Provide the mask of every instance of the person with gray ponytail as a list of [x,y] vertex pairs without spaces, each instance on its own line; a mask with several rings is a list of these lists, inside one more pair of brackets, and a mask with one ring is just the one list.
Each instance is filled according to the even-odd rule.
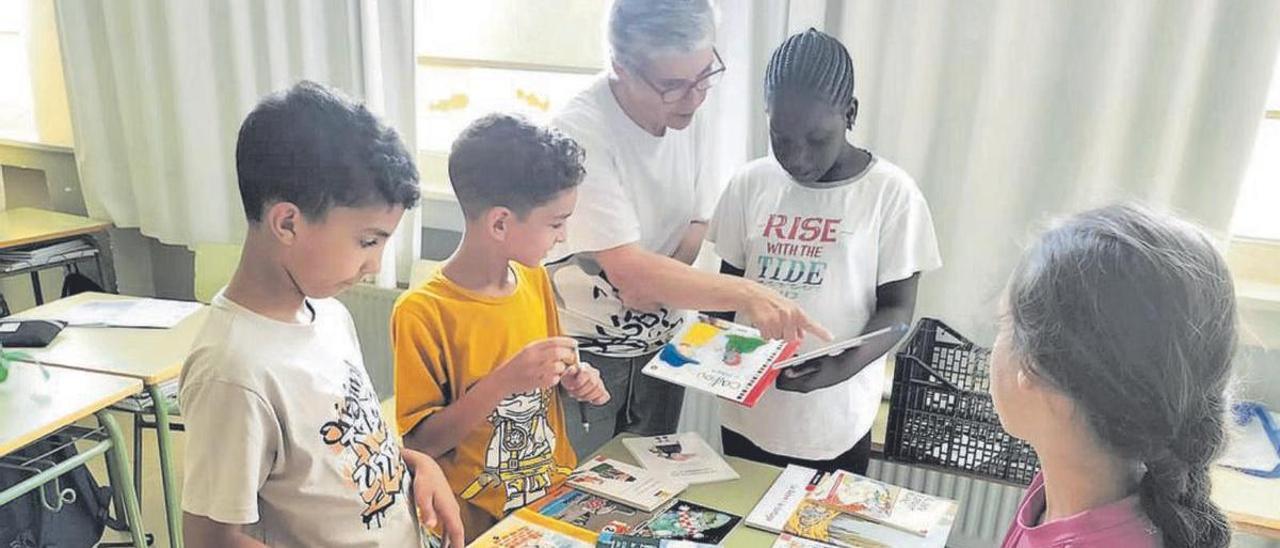
[[683,388],[641,374],[640,370],[683,323],[684,310],[746,311],[764,335],[775,338],[799,339],[807,332],[826,339],[830,336],[794,303],[762,284],[693,268],[721,189],[712,157],[712,139],[697,113],[727,67],[716,48],[716,13],[709,0],[613,0],[606,26],[610,69],[562,107],[552,118],[552,125],[574,139],[585,150],[585,171],[573,222],[568,224],[566,242],[549,254],[547,267],[556,291],[563,331],[578,340],[584,359],[597,367],[614,397],[608,406],[569,406],[566,410],[572,446],[584,457],[624,430],[644,436],[673,433],[678,423],[683,400]]
[[1224,446],[1232,363],[1237,343],[1236,308],[1232,278],[1224,260],[1206,234],[1189,223],[1135,206],[1118,205],[1081,213],[1048,230],[1024,256],[1009,281],[991,364],[991,393],[1000,422],[1009,433],[1032,444],[1041,460],[1042,472],[1032,483],[1002,546],[1011,548],[1055,545],[1195,548],[1228,546],[1231,532],[1224,514],[1210,500],[1209,466]]

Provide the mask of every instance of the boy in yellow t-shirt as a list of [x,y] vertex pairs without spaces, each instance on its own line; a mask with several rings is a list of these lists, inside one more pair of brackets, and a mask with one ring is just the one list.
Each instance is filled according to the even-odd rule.
[[577,465],[567,436],[557,386],[579,401],[600,405],[610,398],[595,368],[576,360],[576,342],[561,335],[553,291],[541,261],[549,249],[564,238],[565,224],[576,204],[576,188],[583,176],[583,151],[574,141],[553,129],[540,127],[518,116],[494,114],[473,122],[454,142],[449,161],[449,175],[468,224],[458,250],[426,283],[399,298],[392,319],[397,422],[406,445],[437,458],[455,492],[465,502],[462,511],[467,537],[474,538],[505,514],[538,500]]

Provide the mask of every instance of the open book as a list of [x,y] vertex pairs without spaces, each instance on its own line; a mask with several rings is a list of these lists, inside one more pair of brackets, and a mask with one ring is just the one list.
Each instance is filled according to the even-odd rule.
[[642,370],[644,374],[693,389],[707,392],[748,407],[753,407],[762,394],[774,381],[780,372],[772,366],[794,354],[798,345],[798,341],[765,340],[755,328],[699,314],[681,328],[674,337]]
[[800,342],[766,339],[754,328],[699,313],[677,333],[643,369],[644,374],[715,395],[751,408],[776,379],[781,369],[822,357],[836,355],[881,336],[899,335],[907,330],[906,324],[898,324],[820,347],[801,354],[796,354]]

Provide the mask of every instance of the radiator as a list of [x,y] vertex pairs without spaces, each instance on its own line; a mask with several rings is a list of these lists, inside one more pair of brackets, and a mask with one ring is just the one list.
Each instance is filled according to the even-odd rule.
[[366,284],[358,284],[337,297],[350,312],[354,322],[362,350],[365,366],[378,396],[384,399],[392,396],[394,387],[393,366],[390,335],[390,321],[392,309],[396,300],[403,290],[396,288],[387,288]]

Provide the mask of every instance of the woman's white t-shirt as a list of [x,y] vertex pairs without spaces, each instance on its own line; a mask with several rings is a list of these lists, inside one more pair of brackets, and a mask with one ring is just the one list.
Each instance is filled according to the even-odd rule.
[[[708,234],[722,260],[745,271],[746,278],[765,284],[798,303],[810,317],[830,330],[837,341],[861,334],[876,305],[876,287],[942,266],[929,209],[913,179],[903,170],[878,157],[859,175],[841,181],[803,185],[795,182],[771,156],[751,162],[733,177],[712,218]],[[753,409],[722,402],[720,416],[725,427],[743,435],[768,452],[802,459],[827,460],[846,452],[870,431],[883,392],[885,358],[881,357],[845,383],[807,393],[769,389]],[[820,342],[811,337],[801,346],[802,353]],[[740,314],[737,321],[749,323],[751,319]]]
[[713,174],[711,158],[701,119],[695,116],[691,126],[683,130],[667,130],[663,136],[654,136],[639,126],[622,110],[611,90],[608,78],[603,76],[571,100],[553,117],[552,125],[569,135],[585,150],[585,177],[578,189],[576,210],[567,224],[567,239],[549,254],[547,267],[557,294],[561,322],[566,334],[579,339],[581,349],[600,355],[619,357],[641,356],[657,350],[673,335],[684,314],[664,308],[656,312],[644,312],[624,307],[614,287],[594,259],[594,253],[628,244],[665,256],[673,256],[692,221],[707,221],[721,190]]

